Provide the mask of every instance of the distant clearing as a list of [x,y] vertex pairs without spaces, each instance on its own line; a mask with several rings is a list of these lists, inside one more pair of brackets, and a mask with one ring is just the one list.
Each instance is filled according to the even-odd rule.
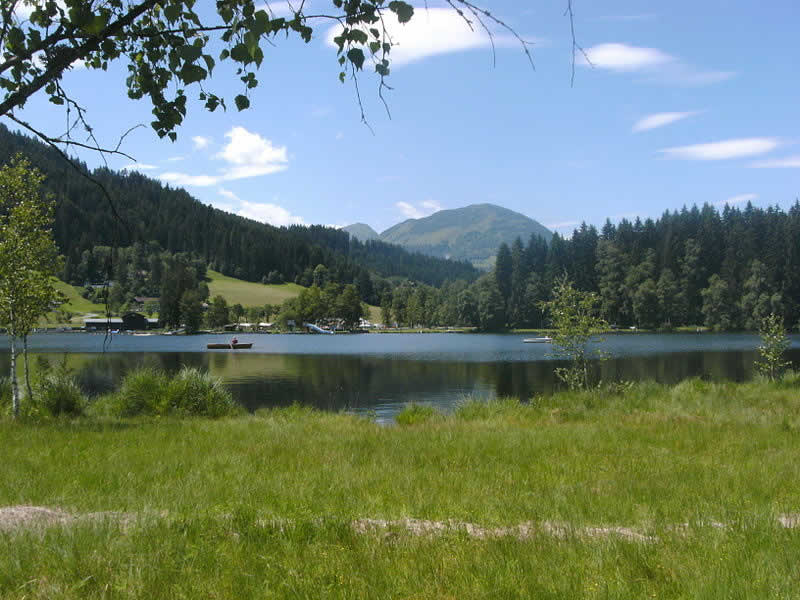
[[304,288],[299,285],[291,283],[276,285],[267,285],[245,281],[226,276],[213,270],[208,270],[210,296],[222,295],[229,304],[240,304],[244,306],[262,306],[266,304],[280,304],[287,300],[297,297]]

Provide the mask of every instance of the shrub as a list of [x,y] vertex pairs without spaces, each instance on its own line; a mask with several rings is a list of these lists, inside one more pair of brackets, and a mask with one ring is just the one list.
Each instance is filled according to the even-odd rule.
[[104,413],[120,417],[145,416],[165,416],[170,415],[219,417],[241,413],[241,408],[233,399],[229,391],[225,389],[219,378],[214,377],[195,368],[184,367],[177,375],[171,377],[162,371],[150,368],[146,368],[135,371],[126,376],[118,392],[109,397],[101,399],[95,411],[98,415]]
[[780,380],[790,363],[784,360],[785,354],[791,344],[785,332],[782,317],[773,313],[761,320],[759,331],[762,343],[758,348],[758,358],[755,363],[755,367],[761,375],[767,378],[771,381]]
[[43,376],[35,387],[33,401],[40,414],[54,417],[65,416],[82,416],[87,403],[84,395],[72,376],[65,370],[58,369]]
[[166,408],[172,414],[219,417],[235,414],[241,412],[241,408],[234,401],[229,391],[224,388],[220,379],[198,369],[185,367],[174,378],[169,381],[166,397]]
[[442,414],[430,406],[413,403],[406,406],[395,418],[398,425],[414,425],[424,423],[436,419],[441,418]]
[[125,417],[144,415],[156,415],[165,413],[168,380],[164,372],[151,368],[141,368],[126,375],[119,390],[110,401],[112,405],[111,410],[116,416]]

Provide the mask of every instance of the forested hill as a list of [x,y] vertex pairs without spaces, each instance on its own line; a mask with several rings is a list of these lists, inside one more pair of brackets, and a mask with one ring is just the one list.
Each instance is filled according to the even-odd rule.
[[601,313],[612,324],[652,328],[664,326],[705,325],[719,330],[756,329],[763,318],[773,312],[782,316],[787,327],[800,327],[800,202],[785,211],[776,207],[758,208],[748,204],[742,208],[726,206],[721,212],[708,204],[665,213],[658,219],[623,221],[616,225],[607,222],[601,230],[583,224],[568,240],[556,234],[545,252],[535,254],[537,260],[526,260],[520,244],[498,252],[498,285],[508,303],[511,324],[524,325],[529,321],[514,318],[514,314],[523,314],[526,307],[547,298],[555,279],[566,273],[580,289],[599,293]]
[[427,217],[408,220],[394,226],[380,234],[380,239],[386,242],[398,244],[411,251],[419,251],[432,256],[466,260],[479,267],[488,269],[493,263],[497,250],[501,243],[510,244],[518,237],[525,241],[532,235],[538,236],[549,242],[553,233],[536,221],[524,215],[500,206],[489,204],[477,204],[455,209],[441,210]]
[[[83,253],[97,246],[129,246],[136,242],[157,242],[162,248],[171,252],[190,252],[205,260],[209,266],[227,275],[251,281],[260,281],[272,272],[278,272],[286,281],[292,281],[323,263],[335,280],[346,283],[364,279],[370,272],[383,277],[402,277],[438,286],[447,279],[474,280],[479,273],[466,262],[447,261],[406,251],[400,247],[378,241],[361,242],[350,238],[347,232],[320,226],[278,228],[228,213],[203,204],[182,189],[175,189],[138,173],[116,172],[103,168],[94,170],[92,176],[104,185],[113,199],[114,209],[97,186],[82,176],[52,149],[37,141],[0,125],[0,163],[6,163],[15,153],[21,153],[46,175],[45,187],[57,198],[55,239],[66,259],[65,278],[72,279],[75,266],[80,262]],[[113,209],[121,218],[114,218]]]

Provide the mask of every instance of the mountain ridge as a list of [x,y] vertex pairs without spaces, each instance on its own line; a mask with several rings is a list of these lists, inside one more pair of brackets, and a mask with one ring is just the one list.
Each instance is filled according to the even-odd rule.
[[381,241],[399,245],[413,252],[418,252],[436,257],[467,261],[480,268],[489,269],[501,243],[511,244],[517,237],[527,240],[531,235],[541,236],[549,243],[553,234],[537,221],[523,214],[495,204],[481,203],[453,209],[445,209],[419,219],[408,219],[389,228],[378,234],[370,226],[360,223],[342,228],[358,239],[368,231],[375,233]]

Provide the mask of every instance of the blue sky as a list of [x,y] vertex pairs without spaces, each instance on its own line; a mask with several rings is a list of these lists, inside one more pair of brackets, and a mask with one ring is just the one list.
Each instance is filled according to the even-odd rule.
[[[107,159],[111,168],[131,168],[185,189],[206,204],[278,225],[293,223],[341,225],[364,221],[380,231],[407,218],[488,201],[521,212],[564,234],[582,221],[600,225],[608,218],[659,216],[665,210],[702,202],[789,206],[800,193],[800,121],[797,114],[800,80],[796,75],[800,5],[796,0],[774,0],[768,8],[750,0],[656,1],[574,0],[576,34],[592,65],[579,56],[574,86],[570,85],[571,40],[564,0],[481,0],[483,4],[533,43],[534,72],[517,45],[496,28],[497,58],[495,67],[485,34],[471,32],[457,16],[431,1],[407,26],[397,26],[388,117],[377,96],[377,80],[365,71],[359,83],[371,130],[362,124],[353,85],[339,83],[335,51],[329,46],[329,24],[320,23],[311,44],[281,39],[267,51],[248,110],[207,113],[198,102],[193,105],[175,143],[159,139],[147,125],[151,119],[149,103],[128,100],[124,88],[125,69],[122,64],[106,73],[76,69],[67,75],[64,85],[84,105],[100,142],[111,146],[126,129],[144,123],[127,137],[121,147],[139,163],[118,157]],[[53,134],[63,129],[65,112],[41,98],[30,101],[22,116]],[[239,90],[231,73],[217,67],[211,88],[232,98]],[[99,158],[85,152],[80,156],[94,167]],[[331,0],[311,0],[312,7],[327,8]]]

